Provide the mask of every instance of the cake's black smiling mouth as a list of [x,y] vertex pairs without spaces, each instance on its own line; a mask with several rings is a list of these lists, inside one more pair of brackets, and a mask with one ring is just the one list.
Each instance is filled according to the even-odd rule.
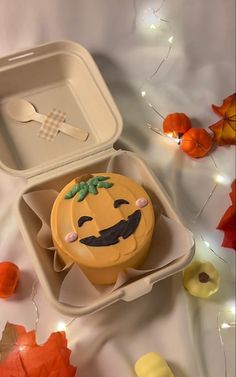
[[106,229],[100,231],[100,237],[91,236],[84,238],[80,239],[80,242],[88,246],[108,246],[113,245],[119,242],[119,237],[123,237],[125,239],[135,232],[136,229],[139,224],[141,217],[141,210],[136,210],[133,214],[129,215],[127,220],[121,220],[116,224]]

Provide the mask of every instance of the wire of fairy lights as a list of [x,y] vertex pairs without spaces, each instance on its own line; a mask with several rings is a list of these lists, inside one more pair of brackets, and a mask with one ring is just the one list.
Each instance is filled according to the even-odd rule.
[[[173,46],[174,36],[172,31],[168,41],[167,51],[153,72],[149,77],[145,79],[143,84],[140,90],[141,95],[151,110],[155,112],[162,120],[165,118],[161,112],[152,103],[149,99],[147,93],[145,89],[145,84],[149,81],[156,77],[160,70],[167,61],[170,55]],[[195,216],[193,222],[195,223],[199,220],[211,198],[215,192],[219,184],[225,183],[226,179],[219,171],[218,167],[214,158],[211,154],[210,157],[215,169],[214,182],[213,186],[208,196],[199,210]],[[219,320],[221,311],[219,311],[217,317],[217,328],[221,346],[224,362],[224,377],[228,377],[227,366],[226,353],[222,335],[222,329],[235,327],[235,321],[231,323],[224,323],[220,326]],[[165,138],[175,143],[180,144],[181,140],[177,138],[174,138],[169,135],[165,134],[161,129],[157,127],[153,127],[150,123],[146,123],[146,125],[150,130],[154,132],[160,136]],[[163,0],[158,8],[149,8],[152,14],[162,22],[166,22],[169,26],[169,30],[171,30],[171,26],[168,20],[159,17],[159,13],[164,5],[166,0]],[[200,235],[202,240],[209,250],[211,252],[222,262],[228,265],[227,261],[216,253],[210,246],[209,242],[205,240],[201,233]],[[138,14],[136,0],[134,0],[134,23],[135,27],[133,28],[135,31],[137,24],[137,18]],[[155,23],[150,22],[149,27],[150,29],[155,30],[156,28]],[[235,315],[235,305],[232,309]]]
[[223,262],[227,264],[229,263],[225,260],[225,259],[220,256],[210,247],[210,243],[207,241],[205,239],[202,235],[201,233],[200,236],[205,245],[208,249],[211,252],[219,259]]
[[37,332],[37,329],[40,317],[39,313],[39,309],[37,304],[35,300],[35,298],[37,294],[37,286],[38,282],[36,279],[33,283],[32,287],[31,296],[31,301],[33,305],[35,312],[35,325],[34,327]]
[[[140,90],[141,95],[147,104],[162,120],[165,118],[161,112],[155,107],[147,97],[147,93],[145,89],[145,83],[153,79],[157,75],[164,63],[166,63],[170,55],[173,45],[174,37],[171,26],[169,21],[160,17],[159,18],[159,13],[165,4],[166,0],[162,0],[161,4],[157,8],[153,8],[149,7],[149,15],[151,12],[152,16],[160,21],[167,23],[169,26],[170,37],[168,39],[168,47],[166,53],[150,76],[145,79]],[[212,154],[208,156],[212,162],[215,170],[214,179],[214,183],[212,188],[209,194],[199,210],[194,217],[193,222],[195,223],[201,216],[205,208],[209,202],[211,198],[215,192],[219,184],[225,184],[227,180],[219,171],[218,167],[214,158]],[[146,123],[146,125],[150,130],[174,143],[180,144],[181,139],[177,138],[174,138],[169,135],[164,133],[160,128],[154,127],[149,123]],[[135,29],[137,24],[137,19],[138,13],[136,0],[133,0],[134,8],[134,19]],[[152,30],[156,29],[157,27],[153,18],[150,18],[150,23],[145,26],[149,27]],[[211,248],[210,250],[217,256],[217,255]],[[218,257],[222,259],[219,255]]]
[[[167,61],[171,53],[173,47],[174,37],[172,28],[170,22],[166,19],[159,17],[159,13],[163,7],[167,0],[162,0],[161,4],[156,8],[150,7],[148,8],[149,12],[149,21],[147,16],[146,28],[155,31],[159,26],[155,24],[155,19],[161,23],[166,23],[169,27],[169,36],[167,40],[168,42],[166,54],[164,55],[159,63],[152,73],[145,79],[140,89],[140,93],[148,107],[151,108],[163,121],[166,117],[161,113],[159,109],[153,105],[153,103],[149,100],[147,92],[145,89],[145,84],[153,79],[159,72],[162,67]],[[170,140],[175,143],[180,144],[181,139],[177,138],[174,138],[167,134],[161,131],[161,129],[157,127],[153,127],[150,123],[146,123],[146,125],[149,129],[157,134]],[[137,1],[133,0],[134,13],[133,30],[136,30],[137,26],[137,18],[138,14],[137,7]],[[210,157],[214,166],[218,172],[218,168],[214,157],[211,154]],[[216,184],[212,190],[210,194],[209,199],[213,194],[216,188]],[[200,210],[196,217],[201,216],[201,210]],[[150,18],[150,12],[153,17]],[[205,203],[204,205],[204,206],[208,203]]]
[[[159,17],[159,13],[165,4],[166,0],[162,0],[161,4],[156,8],[151,7],[147,8],[147,14],[145,17],[145,10],[143,16],[143,20],[146,16],[146,23],[145,21],[146,28],[150,31],[156,32],[156,31],[160,26],[160,24],[164,24],[168,25],[169,32],[170,36],[168,38],[168,44],[166,53],[152,73],[145,79],[140,89],[140,93],[146,103],[160,118],[164,119],[164,117],[158,109],[151,102],[148,98],[147,93],[145,89],[145,84],[153,79],[157,75],[164,64],[168,59],[170,55],[172,49],[172,45],[174,40],[174,36],[172,31],[170,22],[163,18]],[[135,30],[137,26],[137,7],[136,0],[134,0],[134,25],[133,29]],[[162,136],[167,136],[160,131],[157,127],[154,131],[158,133]],[[149,123],[149,128],[152,129],[152,127]]]
[[[159,13],[163,7],[167,0],[162,0],[161,4],[156,8],[148,7],[149,13],[154,16],[149,19],[149,24],[147,21],[146,27],[149,27],[152,31],[158,27],[155,24],[155,19],[158,19],[159,21],[167,23],[169,26],[170,37],[168,39],[168,47],[166,53],[150,76],[145,79],[140,90],[141,95],[145,101],[148,106],[163,120],[165,118],[161,112],[155,107],[147,97],[147,93],[145,89],[145,83],[153,79],[159,72],[161,68],[167,61],[170,55],[172,49],[174,38],[173,32],[169,21],[160,17]],[[212,162],[215,170],[214,179],[214,183],[212,188],[209,194],[199,210],[194,217],[193,222],[195,223],[201,216],[204,210],[211,198],[215,192],[219,184],[225,183],[226,179],[219,171],[218,167],[214,158],[212,154],[208,156]],[[169,135],[164,133],[160,128],[154,127],[149,123],[146,123],[146,125],[150,130],[174,143],[180,144],[181,139],[177,138],[174,138]],[[134,8],[134,20],[135,28],[136,30],[138,13],[136,0],[133,0]],[[211,249],[213,253],[215,252]]]
[[[225,346],[223,339],[222,332],[222,330],[227,330],[232,329],[236,327],[235,316],[235,307],[236,306],[232,307],[230,311],[219,311],[217,315],[217,330],[221,348],[222,350],[224,370],[224,376],[222,377],[229,377],[228,374],[227,360]],[[37,286],[38,282],[34,281],[32,288],[31,300],[33,304],[35,311],[35,331],[37,331],[37,327],[39,322],[40,317],[39,316],[39,309],[37,304],[35,300],[35,296],[37,295]],[[55,329],[57,331],[62,331],[66,332],[73,322],[79,318],[75,317],[68,321],[69,322],[60,321],[56,324]],[[234,315],[234,320],[221,323],[220,318],[222,313],[229,313]],[[19,352],[24,351],[25,351],[25,346],[21,344],[19,348]]]

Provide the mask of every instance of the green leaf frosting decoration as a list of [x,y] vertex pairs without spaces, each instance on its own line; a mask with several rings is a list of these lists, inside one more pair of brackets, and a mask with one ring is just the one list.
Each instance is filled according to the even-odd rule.
[[113,186],[113,183],[106,181],[110,178],[109,177],[101,176],[96,176],[91,178],[86,182],[82,181],[78,183],[75,184],[72,188],[64,197],[65,199],[69,199],[73,198],[78,192],[78,197],[77,201],[81,201],[86,197],[88,193],[95,195],[99,194],[98,193],[98,188],[109,188]]
[[73,186],[73,188],[65,195],[65,199],[70,199],[74,197],[80,190],[80,184],[75,184],[77,185]]

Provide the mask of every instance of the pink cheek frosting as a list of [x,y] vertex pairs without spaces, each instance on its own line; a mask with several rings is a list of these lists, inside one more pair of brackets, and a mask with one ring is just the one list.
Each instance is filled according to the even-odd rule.
[[72,242],[76,241],[78,238],[78,237],[77,233],[73,232],[71,232],[67,234],[64,239],[65,239],[65,241],[69,243]]
[[146,206],[148,204],[148,200],[145,198],[140,198],[138,199],[137,199],[135,203],[138,208],[142,208]]

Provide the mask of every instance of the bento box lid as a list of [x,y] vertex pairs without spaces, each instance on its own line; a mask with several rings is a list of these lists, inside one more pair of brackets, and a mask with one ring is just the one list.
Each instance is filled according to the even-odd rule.
[[[30,178],[52,170],[56,168],[92,155],[96,158],[96,154],[111,148],[122,132],[123,121],[119,111],[93,58],[85,48],[75,42],[65,41],[57,41],[28,49],[0,58],[0,168],[11,174]],[[9,102],[18,99],[23,99],[33,104],[37,112],[47,116],[54,109],[64,112],[67,123],[87,131],[89,135],[86,141],[80,141],[60,131],[51,142],[40,136],[41,124],[35,121],[21,122],[12,118],[12,114],[9,114]]]

